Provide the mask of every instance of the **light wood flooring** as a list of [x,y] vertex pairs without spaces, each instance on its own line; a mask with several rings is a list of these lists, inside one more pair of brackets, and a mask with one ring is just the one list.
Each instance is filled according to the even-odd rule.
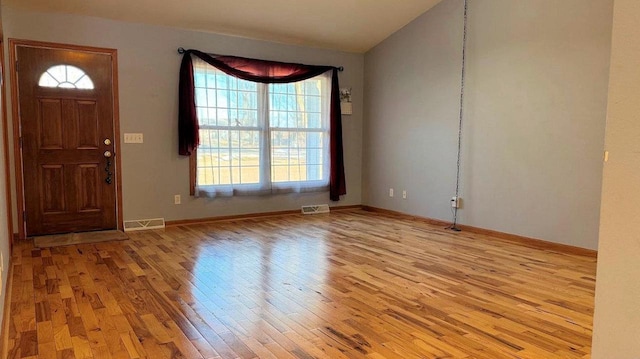
[[295,215],[172,227],[162,230],[130,233],[131,240],[41,249],[20,242],[14,247],[7,348],[9,358],[405,358],[589,358],[590,351],[596,260],[588,257],[531,248],[485,236],[452,232],[424,223],[357,210],[312,216]]

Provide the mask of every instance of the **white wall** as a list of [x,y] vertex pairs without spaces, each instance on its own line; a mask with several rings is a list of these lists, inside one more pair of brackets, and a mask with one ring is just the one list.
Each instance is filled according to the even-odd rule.
[[[341,87],[353,87],[354,115],[343,117],[347,195],[334,205],[352,205],[361,203],[361,160],[363,55],[273,43],[234,37],[155,26],[114,21],[82,16],[38,13],[19,10],[4,6],[5,37],[113,48],[118,49],[119,69],[121,132],[143,132],[145,141],[143,145],[122,144],[124,220],[163,217],[169,220],[202,218],[215,216],[297,209],[303,204],[331,203],[326,193],[280,195],[268,197],[243,197],[227,199],[195,199],[189,197],[189,160],[177,155],[177,107],[178,71],[181,58],[176,51],[178,47],[193,48],[209,52],[281,61],[340,66],[345,66],[345,71],[340,74]],[[182,195],[182,205],[173,205],[174,194]]]
[[[11,256],[10,249],[10,238],[8,230],[8,226],[7,201],[5,187],[6,189],[6,181],[5,164],[4,143],[2,134],[0,132],[0,253],[2,253],[3,260],[0,265],[4,270],[0,274],[0,326],[3,322],[4,309],[4,303],[6,299],[7,282],[9,270],[9,261]],[[2,14],[0,10],[0,33],[2,33],[2,23],[1,18]],[[0,115],[2,112],[2,104],[0,100]],[[6,86],[0,88],[0,91],[4,91]],[[1,0],[0,1],[0,9],[1,7]]]
[[[592,249],[597,247],[601,177],[610,47],[612,0],[540,0],[534,1],[484,0],[469,2],[467,78],[463,140],[461,190],[464,206],[459,212],[459,222],[468,225]],[[442,220],[451,220],[449,201],[455,190],[463,4],[462,0],[445,0],[380,44],[365,55],[365,111],[363,185],[364,204]],[[389,187],[408,191],[408,199],[388,196]]]
[[640,112],[640,41],[640,3],[636,0],[616,0],[613,21],[613,35],[608,109],[605,146],[610,153],[609,160],[604,167],[596,291],[592,359],[630,359],[640,357],[640,122],[637,117]]

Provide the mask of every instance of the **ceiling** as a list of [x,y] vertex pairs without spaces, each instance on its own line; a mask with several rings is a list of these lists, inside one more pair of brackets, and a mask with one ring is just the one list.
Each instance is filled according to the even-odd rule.
[[5,4],[15,8],[45,12],[54,12],[85,15],[124,21],[145,23],[212,32],[264,40],[360,53],[365,52],[442,0],[251,0],[4,0]]

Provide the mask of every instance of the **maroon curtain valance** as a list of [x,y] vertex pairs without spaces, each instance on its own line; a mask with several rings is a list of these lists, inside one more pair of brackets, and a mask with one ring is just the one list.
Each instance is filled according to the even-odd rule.
[[204,61],[229,75],[245,80],[263,83],[286,83],[302,81],[332,70],[332,82],[330,114],[330,176],[329,183],[331,200],[338,201],[340,195],[346,194],[346,187],[344,171],[343,148],[340,101],[339,93],[338,68],[331,66],[319,66],[261,60],[230,56],[212,56],[197,50],[184,50],[180,71],[179,90],[179,117],[178,121],[179,139],[179,155],[189,156],[193,154],[199,143],[199,128],[195,100],[195,89],[193,67],[191,56],[196,56]]

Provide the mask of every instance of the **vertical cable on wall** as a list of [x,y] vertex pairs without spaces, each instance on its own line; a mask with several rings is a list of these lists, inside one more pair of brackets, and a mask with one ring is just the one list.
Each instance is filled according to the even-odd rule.
[[[462,135],[464,100],[465,79],[466,75],[466,53],[468,18],[468,0],[464,0],[464,6],[463,29],[462,54],[461,79],[460,94],[459,121],[458,136],[457,159],[456,178],[455,195],[456,199],[459,199],[460,176],[461,162],[461,153]],[[456,231],[461,231],[457,226],[457,216],[459,207],[456,202],[456,205],[453,209],[453,220],[451,225],[446,228]]]

